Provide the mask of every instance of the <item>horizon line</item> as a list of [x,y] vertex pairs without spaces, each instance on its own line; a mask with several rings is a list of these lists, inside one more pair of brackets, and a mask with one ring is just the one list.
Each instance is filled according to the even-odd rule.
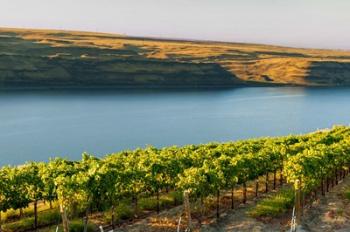
[[52,28],[40,27],[36,28],[30,27],[24,27],[2,26],[0,24],[0,29],[28,30],[39,31],[60,31],[82,33],[89,33],[102,34],[109,35],[117,37],[124,37],[138,39],[145,39],[165,41],[191,42],[204,43],[208,43],[239,44],[250,45],[265,46],[269,46],[283,48],[301,49],[310,50],[336,51],[350,52],[350,49],[340,48],[332,48],[310,47],[297,46],[291,45],[287,45],[271,43],[263,43],[255,42],[239,41],[221,40],[199,39],[183,37],[178,37],[156,36],[152,36],[134,35],[122,33],[102,31],[96,30],[92,31],[86,30],[72,29]]

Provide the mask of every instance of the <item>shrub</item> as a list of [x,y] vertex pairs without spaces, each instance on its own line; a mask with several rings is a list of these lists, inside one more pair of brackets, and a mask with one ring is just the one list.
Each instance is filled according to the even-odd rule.
[[346,198],[350,200],[350,187],[348,188],[344,191],[344,193]]
[[129,219],[133,217],[133,209],[132,209],[130,204],[122,203],[117,206],[119,207],[116,207],[116,220],[121,219],[119,220],[124,220]]

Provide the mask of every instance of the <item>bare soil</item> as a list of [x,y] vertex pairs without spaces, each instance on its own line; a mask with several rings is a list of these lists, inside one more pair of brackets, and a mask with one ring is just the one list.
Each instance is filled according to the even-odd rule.
[[[215,219],[215,210],[211,209],[207,214],[204,221],[203,219],[199,225],[198,215],[195,212],[193,217],[194,231],[211,232],[221,232],[225,231],[244,232],[272,232],[289,231],[290,224],[291,212],[278,218],[260,218],[258,219],[250,217],[247,213],[248,209],[256,204],[257,199],[254,196],[254,192],[251,185],[248,189],[248,202],[245,204],[240,203],[239,198],[242,191],[238,188],[234,196],[237,200],[234,210],[230,210],[230,206],[229,201],[224,199],[230,195],[227,192],[222,203],[222,209],[220,219]],[[344,194],[345,190],[350,188],[350,177],[347,177],[327,193],[325,197],[319,196],[318,200],[305,208],[303,219],[303,227],[305,231],[316,232],[350,232],[350,200],[346,198]],[[157,232],[176,231],[179,218],[182,216],[182,206],[180,206],[164,211],[158,215],[155,214],[151,216],[121,228],[117,231],[147,232],[155,231]],[[186,219],[182,218],[182,225],[179,231],[185,231],[185,227]],[[267,194],[260,194],[260,197],[265,197]]]
[[306,211],[304,219],[304,226],[306,230],[313,232],[346,232],[350,231],[350,201],[346,198],[344,194],[345,190],[350,188],[350,177],[347,177],[336,186],[327,193],[326,196],[321,198],[316,202]]

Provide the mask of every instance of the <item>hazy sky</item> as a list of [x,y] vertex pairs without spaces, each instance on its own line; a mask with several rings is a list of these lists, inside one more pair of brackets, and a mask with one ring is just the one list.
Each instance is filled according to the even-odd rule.
[[137,36],[145,36],[230,41],[275,44],[302,47],[312,47],[350,49],[350,0],[0,0],[0,27],[19,27],[42,28],[67,29],[108,32],[120,33]]

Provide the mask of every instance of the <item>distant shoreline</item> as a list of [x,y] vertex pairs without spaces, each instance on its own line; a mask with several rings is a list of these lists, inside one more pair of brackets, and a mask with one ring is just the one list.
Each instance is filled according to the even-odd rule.
[[14,89],[18,90],[29,89],[170,89],[224,89],[242,87],[286,86],[319,87],[327,87],[350,86],[350,52],[333,50],[293,48],[267,45],[202,41],[188,41],[153,38],[132,37],[90,32],[75,32],[67,31],[0,28],[1,43],[0,62],[0,90]]
[[322,86],[314,86],[291,84],[280,84],[272,83],[274,84],[263,83],[259,84],[258,82],[254,84],[243,84],[232,86],[196,86],[198,87],[190,86],[163,86],[159,87],[153,86],[49,86],[27,87],[0,87],[0,92],[3,91],[37,91],[60,90],[117,90],[162,90],[226,90],[240,88],[257,88],[262,87],[291,88],[295,87],[300,88],[300,87],[307,88],[349,88],[350,85],[338,85],[330,86],[326,85]]
[[29,87],[0,87],[0,91],[18,91],[25,90],[23,91],[32,90],[44,91],[49,90],[220,90],[231,89],[251,87],[304,87],[308,88],[313,87],[313,88],[326,87],[345,87],[343,86],[310,86],[296,85],[274,84],[266,84],[244,84],[232,86],[199,86],[195,87],[191,86],[164,86],[160,87],[140,86],[96,86],[92,87],[88,86],[51,86]]

